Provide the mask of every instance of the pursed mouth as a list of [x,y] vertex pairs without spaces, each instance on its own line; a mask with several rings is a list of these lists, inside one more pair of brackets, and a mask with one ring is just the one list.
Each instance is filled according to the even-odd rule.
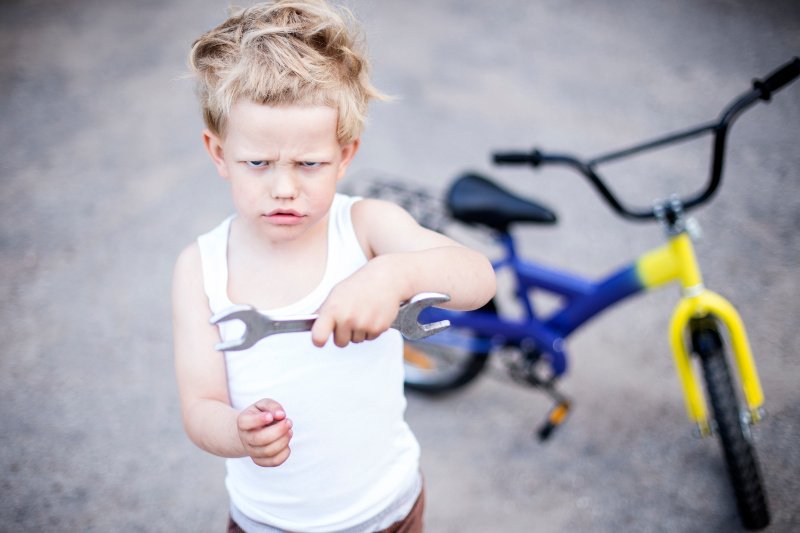
[[267,215],[268,217],[279,216],[283,216],[302,217],[302,214],[296,211],[292,210],[283,210],[280,209],[271,211]]
[[273,224],[284,225],[296,224],[300,222],[304,219],[305,215],[293,210],[286,210],[278,209],[270,212],[265,215],[265,218]]

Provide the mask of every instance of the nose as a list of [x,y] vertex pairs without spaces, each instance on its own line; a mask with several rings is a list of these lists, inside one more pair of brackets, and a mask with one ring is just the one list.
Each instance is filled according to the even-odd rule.
[[272,182],[271,194],[274,199],[295,199],[298,195],[298,186],[296,178],[292,169],[278,167],[275,171]]

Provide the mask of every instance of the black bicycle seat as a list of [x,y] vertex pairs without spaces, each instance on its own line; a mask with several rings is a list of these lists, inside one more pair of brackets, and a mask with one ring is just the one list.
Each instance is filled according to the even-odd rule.
[[506,190],[483,176],[473,173],[466,173],[454,181],[446,196],[446,204],[453,218],[466,223],[484,225],[501,232],[507,232],[512,223],[554,224],[557,220],[556,214],[548,208],[535,202],[524,199]]

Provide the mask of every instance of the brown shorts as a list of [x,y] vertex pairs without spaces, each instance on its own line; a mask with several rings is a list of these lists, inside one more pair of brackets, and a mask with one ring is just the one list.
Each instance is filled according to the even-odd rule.
[[389,527],[379,532],[380,533],[423,533],[424,492],[424,486],[408,515],[403,520],[396,522]]
[[[396,522],[389,527],[377,533],[423,533],[424,493],[424,486],[408,515],[403,520]],[[227,531],[229,533],[245,533],[229,516],[229,521]]]

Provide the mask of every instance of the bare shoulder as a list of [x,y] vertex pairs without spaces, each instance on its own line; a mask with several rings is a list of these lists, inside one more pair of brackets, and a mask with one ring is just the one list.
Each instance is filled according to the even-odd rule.
[[370,257],[387,253],[421,250],[438,246],[455,244],[451,239],[421,226],[417,222],[406,210],[396,204],[382,200],[374,199],[365,199],[354,203],[351,214],[357,236]]
[[176,304],[183,300],[190,298],[194,301],[202,286],[203,280],[202,267],[199,247],[197,243],[193,242],[181,251],[175,263],[173,274],[173,298]]
[[195,241],[184,248],[179,254],[175,264],[175,270],[184,273],[188,270],[200,268],[200,250],[197,242]]
[[396,213],[407,213],[402,207],[392,202],[386,200],[375,198],[363,198],[353,204],[353,210],[356,211],[369,213],[375,211],[387,210]]
[[183,276],[189,275],[202,277],[202,268],[200,248],[196,240],[183,249],[177,257],[174,268],[175,274],[179,274]]
[[394,203],[378,199],[365,198],[353,204],[351,215],[355,225],[366,225],[390,223],[398,221],[403,221],[416,224],[413,218],[402,208]]

